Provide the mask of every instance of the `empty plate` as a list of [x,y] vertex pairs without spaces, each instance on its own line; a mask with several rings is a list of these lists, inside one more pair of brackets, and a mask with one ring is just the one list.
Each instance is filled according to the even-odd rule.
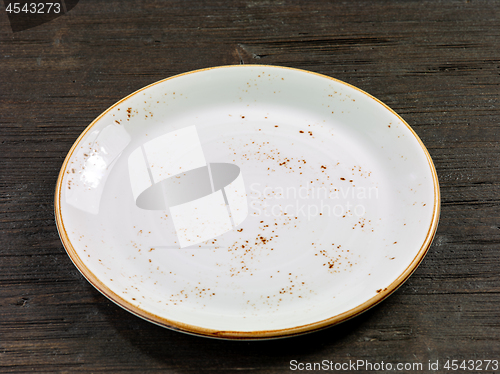
[[440,199],[437,175],[428,152],[413,130],[392,110],[367,93],[330,77],[295,69],[255,64],[204,69],[168,78],[137,91],[110,107],[87,127],[67,154],[58,179],[55,200],[56,219],[60,237],[72,261],[92,285],[122,308],[158,325],[194,334],[227,339],[259,339],[289,336],[316,330],[347,320],[375,305],[397,289],[419,265],[430,245],[438,223]]

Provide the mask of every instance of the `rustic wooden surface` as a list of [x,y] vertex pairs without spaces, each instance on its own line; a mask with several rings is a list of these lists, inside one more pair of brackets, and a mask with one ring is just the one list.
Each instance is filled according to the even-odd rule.
[[[212,372],[288,372],[293,359],[303,362],[366,360],[374,362],[424,362],[451,359],[500,359],[500,1],[491,1],[281,1],[129,1],[82,0],[68,14],[43,25],[13,34],[2,4],[0,11],[0,156],[1,200],[0,211],[0,372],[162,372],[185,373]],[[123,311],[95,290],[79,273],[63,249],[54,223],[53,198],[56,179],[66,153],[83,129],[99,114],[122,97],[146,85],[172,75],[204,67],[238,63],[282,65],[310,70],[332,76],[364,89],[396,110],[416,131],[429,150],[437,168],[442,191],[442,213],[437,235],[428,255],[413,276],[385,302],[347,323],[314,334],[277,341],[257,342],[227,342],[194,337],[160,328]]]

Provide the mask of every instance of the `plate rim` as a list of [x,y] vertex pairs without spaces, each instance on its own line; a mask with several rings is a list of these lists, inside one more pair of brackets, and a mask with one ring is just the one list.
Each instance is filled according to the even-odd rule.
[[[412,275],[424,258],[430,247],[436,232],[439,220],[441,200],[438,177],[435,166],[427,149],[416,133],[406,121],[392,109],[380,100],[366,92],[348,83],[326,75],[306,70],[282,66],[258,64],[246,65],[224,65],[194,70],[172,76],[150,84],[135,91],[113,104],[92,121],[78,137],[68,152],[61,167],[56,184],[54,200],[54,209],[56,225],[60,239],[68,255],[73,263],[86,280],[102,294],[117,305],[131,313],[145,320],[169,329],[199,336],[233,340],[260,340],[294,336],[319,330],[344,322],[368,310],[381,302],[394,292]],[[253,68],[251,67],[274,68],[286,69],[314,75],[331,80],[354,89],[379,103],[395,115],[408,129],[420,145],[427,159],[432,176],[434,191],[434,203],[431,222],[424,241],[415,257],[400,275],[391,282],[389,286],[370,299],[344,312],[316,322],[282,329],[247,331],[229,331],[206,328],[177,321],[156,315],[130,303],[115,293],[94,274],[88,268],[79,257],[69,238],[64,225],[61,210],[61,199],[62,183],[68,163],[75,150],[83,138],[104,115],[117,106],[131,97],[153,86],[182,76],[216,69],[231,68]]]

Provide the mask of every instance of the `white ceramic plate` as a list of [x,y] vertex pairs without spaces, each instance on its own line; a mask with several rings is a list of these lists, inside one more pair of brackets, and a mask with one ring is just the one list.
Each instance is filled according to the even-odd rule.
[[427,150],[412,129],[397,114],[372,96],[350,85],[316,73],[273,66],[245,65],[213,68],[183,74],[149,85],[118,102],[93,121],[72,147],[62,167],[55,195],[56,220],[60,236],[69,256],[88,281],[112,301],[140,317],[166,327],[195,334],[222,338],[257,339],[294,335],[333,325],[363,312],[389,295],[411,275],[429,248],[437,226],[440,200],[436,171]]

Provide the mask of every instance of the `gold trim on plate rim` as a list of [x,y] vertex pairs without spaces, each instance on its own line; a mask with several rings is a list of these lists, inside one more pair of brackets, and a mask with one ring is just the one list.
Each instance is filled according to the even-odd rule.
[[[160,326],[194,335],[204,336],[222,339],[243,340],[250,340],[269,339],[292,336],[315,331],[343,322],[356,316],[376,305],[386,298],[404,283],[416,269],[423,259],[432,242],[438,225],[440,210],[440,193],[437,173],[430,155],[424,144],[412,128],[395,111],[373,96],[358,88],[340,80],[321,74],[300,69],[269,65],[227,65],[196,70],[177,75],[155,82],[136,91],[117,102],[102,113],[80,134],[68,153],[64,161],[59,174],[56,186],[54,207],[57,229],[62,242],[71,260],[85,278],[100,292],[109,299],[124,309],[135,315]],[[399,118],[407,127],[419,143],[426,156],[433,176],[434,194],[434,205],[431,223],[425,239],[418,253],[409,265],[387,288],[363,303],[345,312],[317,322],[285,329],[252,331],[223,331],[204,328],[167,319],[148,312],[126,301],[110,289],[85,266],[68,238],[61,214],[61,194],[62,182],[67,165],[78,144],[99,119],[113,108],[129,98],[148,88],[165,81],[186,75],[214,69],[229,68],[238,68],[242,66],[279,68],[297,71],[315,75],[332,80],[356,90],[375,100]]]

